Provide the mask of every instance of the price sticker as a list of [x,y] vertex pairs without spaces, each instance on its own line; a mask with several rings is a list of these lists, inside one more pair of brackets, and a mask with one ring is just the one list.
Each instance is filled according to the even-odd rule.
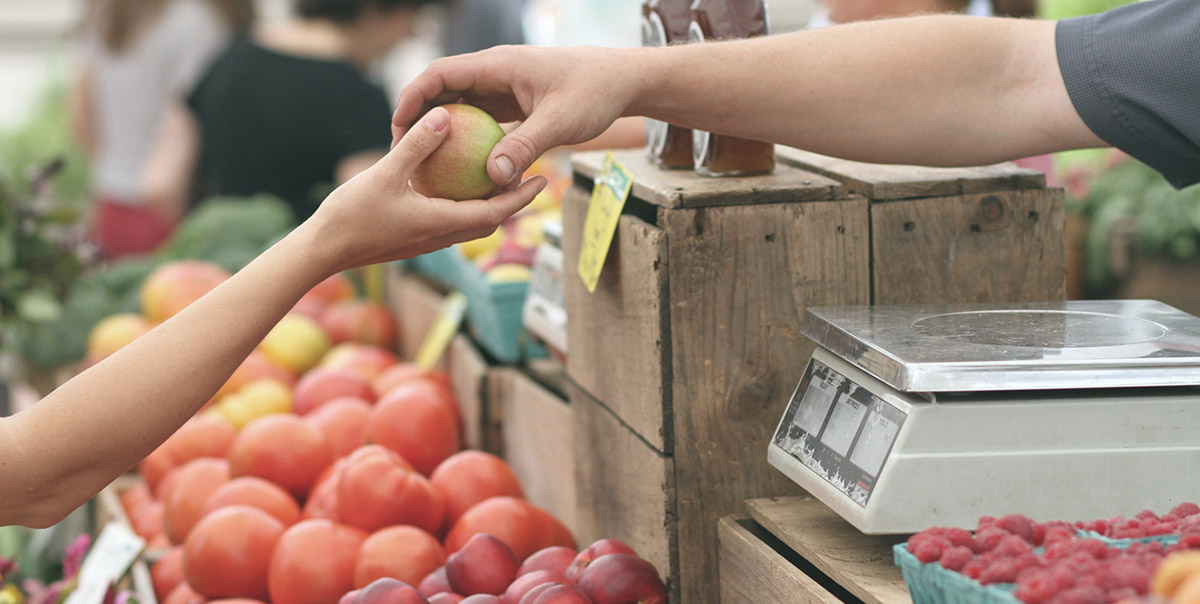
[[426,371],[431,370],[444,353],[453,337],[458,331],[464,316],[468,301],[465,295],[455,290],[449,294],[444,301],[437,317],[434,321],[419,349],[415,359],[415,364]]
[[600,173],[596,178],[582,236],[582,244],[578,266],[578,271],[589,292],[594,293],[613,238],[622,211],[632,186],[632,176],[626,168],[616,161],[611,153],[607,153]]

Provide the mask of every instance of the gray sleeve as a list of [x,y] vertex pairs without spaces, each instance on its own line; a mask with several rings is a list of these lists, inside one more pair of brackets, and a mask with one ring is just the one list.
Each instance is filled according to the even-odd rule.
[[1070,98],[1085,123],[1098,137],[1161,172],[1177,189],[1200,182],[1200,0],[1146,0],[1095,15],[1064,20],[1057,23],[1056,44],[1059,64]]
[[450,4],[447,11],[447,22],[444,37],[444,54],[451,55],[473,52],[499,45],[524,43],[521,22],[524,0],[459,0]]

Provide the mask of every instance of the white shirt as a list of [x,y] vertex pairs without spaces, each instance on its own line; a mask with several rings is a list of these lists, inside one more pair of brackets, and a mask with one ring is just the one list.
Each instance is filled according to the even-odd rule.
[[137,33],[137,37],[119,54],[113,54],[94,33],[81,42],[81,59],[91,75],[92,111],[98,144],[92,168],[94,193],[134,202],[138,201],[143,168],[165,108],[170,101],[187,93],[213,57],[229,39],[228,27],[206,0],[169,0],[157,20]]

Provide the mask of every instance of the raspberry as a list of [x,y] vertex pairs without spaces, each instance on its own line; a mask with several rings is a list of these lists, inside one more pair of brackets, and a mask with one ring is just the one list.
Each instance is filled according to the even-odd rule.
[[1106,600],[1106,593],[1098,587],[1093,585],[1085,586],[1078,585],[1061,592],[1051,601],[1055,604],[1105,604]]
[[969,562],[959,571],[964,575],[972,579],[978,580],[981,576],[986,565],[983,561],[977,558]]
[[995,548],[1006,537],[1012,535],[1008,531],[994,526],[988,526],[977,531],[975,538],[975,551],[980,553],[989,551]]
[[1194,503],[1188,502],[1177,504],[1167,515],[1179,519],[1200,514],[1200,506]]
[[984,515],[979,518],[977,525],[976,532],[986,527],[993,526],[996,524],[996,518],[988,515]]
[[1176,525],[1172,522],[1154,522],[1143,527],[1143,533],[1147,536],[1156,536],[1172,534],[1176,533]]
[[972,561],[974,554],[970,548],[963,546],[953,546],[944,550],[938,561],[941,566],[946,569],[957,572],[962,570],[968,562]]
[[1182,535],[1180,539],[1171,549],[1175,551],[1193,549],[1200,549],[1200,532],[1189,532]]
[[1088,539],[1082,539],[1076,542],[1076,552],[1084,552],[1096,559],[1105,559],[1108,555],[1108,546],[1103,542],[1097,539],[1090,538]]
[[926,531],[931,534],[943,538],[952,545],[970,548],[974,548],[975,542],[973,535],[967,530],[955,527],[935,527]]
[[1128,600],[1132,601],[1139,596],[1138,592],[1131,588],[1126,587],[1110,590],[1106,594],[1106,598],[1108,602],[1119,602],[1123,600]]
[[1058,566],[1050,570],[1050,578],[1056,587],[1056,591],[1061,591],[1073,586],[1075,583],[1076,577],[1073,571],[1069,568],[1065,566]]
[[979,579],[980,583],[986,585],[996,583],[1010,583],[1015,582],[1017,574],[1017,569],[1013,560],[1001,558],[995,560],[985,567]]
[[1151,576],[1151,570],[1145,567],[1136,560],[1131,558],[1119,558],[1108,561],[1106,568],[1102,570],[1102,576],[1105,580],[1100,584],[1110,590],[1125,587],[1132,588],[1138,593],[1148,593]]
[[1015,568],[1016,568],[1018,575],[1027,570],[1041,567],[1041,562],[1037,556],[1031,552],[1013,558]]
[[1074,552],[1076,539],[1072,538],[1057,540],[1048,543],[1044,550],[1043,557],[1049,561],[1054,561],[1066,559]]
[[943,547],[941,543],[933,540],[922,540],[908,546],[909,551],[922,563],[930,563],[938,560],[941,556],[943,552]]
[[1158,516],[1152,511],[1148,509],[1144,509],[1136,514],[1135,518],[1142,520],[1146,520],[1150,519],[1154,520],[1158,520]]
[[1032,519],[1020,514],[1009,514],[1001,517],[997,520],[997,526],[1006,530],[1013,534],[1018,536],[1030,543],[1034,543],[1035,523]]
[[1075,528],[1069,523],[1062,521],[1051,521],[1035,525],[1034,544],[1040,546],[1053,536],[1060,539],[1062,535],[1074,536],[1076,532]]
[[1047,571],[1036,571],[1020,578],[1014,596],[1027,604],[1044,604],[1050,601],[1059,591],[1059,587]]
[[1023,555],[1032,553],[1033,549],[1031,542],[1025,540],[1015,535],[1010,535],[1003,538],[993,551],[998,555],[1012,557],[1018,557]]
[[1038,545],[1049,547],[1059,542],[1066,541],[1073,541],[1076,537],[1075,529],[1057,528],[1053,528],[1047,530],[1042,540]]

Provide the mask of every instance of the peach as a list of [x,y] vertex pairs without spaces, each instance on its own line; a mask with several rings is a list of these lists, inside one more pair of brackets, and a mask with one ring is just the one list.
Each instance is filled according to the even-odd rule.
[[463,104],[450,104],[443,106],[449,114],[449,131],[441,145],[414,170],[410,182],[415,191],[423,195],[459,201],[463,200],[488,197],[497,191],[498,187],[490,178],[487,171],[487,159],[496,143],[504,136],[504,132],[497,122],[486,112],[474,106]]
[[504,593],[504,600],[509,603],[518,602],[533,588],[543,584],[552,583],[570,583],[560,571],[536,570],[518,576],[508,587]]
[[518,577],[537,570],[544,570],[555,571],[565,576],[566,570],[574,560],[577,554],[574,549],[563,546],[550,546],[534,553],[523,561],[517,572]]
[[518,604],[594,604],[580,589],[573,585],[557,583],[551,583],[538,586],[529,592],[520,600]]
[[428,604],[427,600],[413,587],[397,579],[391,578],[380,578],[359,589],[357,595],[351,604]]
[[451,593],[452,591],[447,578],[446,568],[444,564],[427,575],[421,581],[418,588],[421,594],[427,597],[440,593]]
[[230,275],[226,270],[215,264],[197,260],[185,260],[163,264],[152,272],[143,283],[139,291],[140,308],[148,321],[155,323],[166,320],[225,281]]
[[152,325],[140,315],[132,313],[120,313],[104,318],[91,329],[86,340],[86,357],[93,363],[105,358],[136,339],[151,329]]
[[299,415],[306,415],[329,401],[339,397],[350,396],[360,398],[370,403],[375,401],[375,393],[367,379],[352,371],[316,367],[303,375],[296,383],[293,393],[292,411]]
[[334,346],[322,359],[318,366],[333,369],[350,371],[362,376],[368,380],[373,381],[381,374],[400,362],[394,352],[379,346],[354,342],[344,342]]
[[486,594],[477,594],[464,598],[461,602],[468,604],[505,604],[504,600],[494,595]]
[[429,604],[457,604],[463,601],[463,596],[449,592],[441,592],[428,597]]
[[454,592],[468,596],[479,594],[499,595],[503,593],[516,576],[519,561],[511,549],[502,541],[486,533],[475,534],[462,548],[448,557],[446,563],[447,579]]
[[319,321],[334,343],[355,342],[372,345],[387,349],[395,347],[397,332],[397,324],[390,311],[383,304],[364,300],[350,299],[332,303],[321,312]]

